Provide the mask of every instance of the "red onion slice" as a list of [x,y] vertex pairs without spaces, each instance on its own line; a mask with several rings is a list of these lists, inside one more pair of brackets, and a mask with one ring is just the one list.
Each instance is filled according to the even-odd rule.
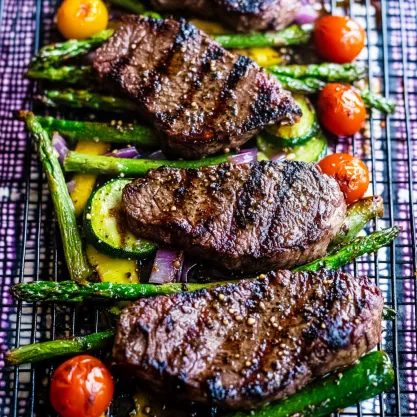
[[183,263],[184,259],[184,255],[182,251],[169,250],[163,249],[159,249],[156,254],[151,273],[149,283],[157,284],[161,284],[173,282],[179,282],[181,277]]
[[192,262],[188,261],[190,260],[185,260],[183,264],[183,266],[181,276],[181,282],[183,283],[187,283],[188,279],[188,274],[190,270],[194,268],[197,264],[198,263]]
[[257,161],[258,153],[258,152],[257,148],[253,148],[249,149],[245,149],[241,151],[236,155],[231,155],[230,160],[231,162],[237,164],[245,164],[252,163]]
[[120,149],[114,150],[111,152],[106,153],[106,156],[109,156],[121,158],[134,159],[139,157],[143,155],[136,147],[133,146]]
[[67,189],[70,194],[75,190],[76,186],[76,182],[74,180],[70,180],[72,181],[67,182]]
[[314,23],[317,19],[319,15],[317,11],[318,10],[315,10],[314,6],[310,4],[306,4],[306,5],[301,6],[300,10],[297,14],[295,18],[295,22],[300,25],[309,24]]
[[65,139],[56,132],[53,135],[52,140],[52,144],[56,150],[58,154],[58,158],[60,163],[63,164],[64,160],[66,156],[69,152],[69,148],[67,146]]
[[160,149],[149,154],[146,158],[146,159],[155,160],[166,160],[166,157]]
[[270,158],[271,161],[275,161],[284,160],[286,158],[286,154],[283,152],[281,152],[275,155]]

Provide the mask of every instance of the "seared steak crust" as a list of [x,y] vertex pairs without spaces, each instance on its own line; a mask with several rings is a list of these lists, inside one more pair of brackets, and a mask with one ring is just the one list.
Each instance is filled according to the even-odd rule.
[[277,30],[283,28],[293,21],[300,6],[299,0],[152,0],[151,4],[156,8],[160,10],[188,10],[201,15],[206,18],[211,16],[217,18],[233,27],[238,31],[245,32],[252,32],[270,30]]
[[336,181],[320,172],[316,165],[293,161],[273,162],[264,161],[246,165],[236,165],[227,163],[214,167],[181,170],[167,167],[149,171],[145,178],[136,180],[123,189],[123,205],[129,227],[139,236],[171,246],[186,249],[187,253],[203,260],[215,261],[218,266],[233,270],[242,270],[247,272],[266,271],[273,269],[290,269],[325,255],[328,245],[341,226],[346,214],[346,206],[343,195]]
[[264,126],[285,119],[290,122],[302,114],[291,95],[283,89],[278,80],[268,74],[249,58],[229,53],[198,29],[184,20],[157,20],[135,16],[123,17],[123,25],[97,52],[94,65],[101,77],[111,77],[121,88],[140,103],[144,117],[152,122],[163,135],[162,145],[164,150],[188,158],[197,158],[216,152],[225,147],[238,147],[248,140]]
[[340,272],[296,273],[279,271],[269,274],[269,279],[252,281],[246,280],[208,290],[142,299],[123,310],[118,326],[113,353],[117,362],[158,391],[170,392],[178,399],[218,405],[223,408],[251,408],[292,394],[307,384],[315,377],[352,363],[380,341],[383,298],[379,289],[366,278],[356,278]]

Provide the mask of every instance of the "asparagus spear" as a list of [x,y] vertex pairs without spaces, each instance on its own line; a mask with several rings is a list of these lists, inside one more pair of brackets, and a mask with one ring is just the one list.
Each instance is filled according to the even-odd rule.
[[137,112],[140,110],[139,106],[134,102],[127,99],[95,93],[87,90],[78,90],[69,89],[65,90],[45,90],[43,95],[35,97],[46,105],[52,107],[58,107],[62,105],[77,108],[88,108],[96,110],[115,112],[127,112],[125,111]]
[[343,247],[337,252],[302,266],[297,267],[292,271],[317,271],[323,268],[330,270],[336,270],[345,265],[351,262],[358,257],[367,254],[371,253],[388,244],[401,232],[401,227],[396,226],[375,232],[367,236],[359,237],[355,239],[349,244]]
[[328,63],[322,63],[324,64],[300,65],[289,65],[285,66],[279,65],[268,67],[267,71],[275,75],[287,76],[293,78],[300,79],[298,78],[312,77],[329,82],[351,82],[359,80],[366,76],[366,67],[359,63],[340,64]]
[[108,29],[100,32],[90,38],[82,40],[71,40],[61,43],[57,43],[45,46],[38,53],[32,60],[29,66],[31,69],[34,68],[54,66],[62,63],[63,60],[66,60],[89,52],[95,48],[101,45],[113,34],[114,30],[112,29]]
[[292,25],[277,32],[275,32],[244,34],[233,34],[217,35],[213,36],[213,39],[226,49],[233,49],[257,47],[262,47],[281,46],[305,44],[309,41],[311,33],[311,28],[304,27],[296,25]]
[[350,242],[365,226],[370,220],[376,217],[381,217],[383,214],[383,199],[379,196],[373,196],[364,198],[349,206],[346,218],[341,228],[327,249],[329,253],[335,249]]
[[25,363],[32,363],[44,360],[50,360],[62,356],[73,355],[106,348],[111,345],[114,338],[114,331],[106,331],[84,336],[31,344],[10,350],[5,354],[5,358],[7,365],[19,365]]
[[89,140],[99,142],[105,142],[127,144],[135,145],[139,147],[152,148],[158,147],[159,143],[157,133],[150,127],[140,125],[124,124],[120,121],[113,120],[111,123],[88,122],[58,119],[51,117],[46,117],[36,116],[36,119],[48,133],[58,132],[72,143],[81,140]]
[[373,397],[389,389],[394,383],[395,375],[388,356],[384,351],[377,351],[368,354],[359,359],[358,363],[345,370],[333,373],[323,378],[314,381],[286,399],[271,403],[260,409],[247,412],[243,411],[230,413],[225,417],[289,417],[295,415],[318,417],[329,415],[338,410]]
[[368,89],[360,92],[362,98],[365,104],[369,108],[373,108],[387,114],[393,114],[395,111],[395,104],[393,101],[385,99],[385,98],[379,95],[371,93]]
[[50,281],[39,281],[31,283],[21,283],[12,287],[11,293],[15,298],[23,301],[32,302],[38,301],[47,302],[63,302],[67,303],[80,302],[87,300],[101,301],[110,300],[115,300],[134,301],[140,298],[161,295],[168,295],[183,292],[190,292],[202,289],[206,289],[228,284],[219,282],[199,284],[193,283],[184,284],[178,283],[174,283],[158,285],[150,284],[115,284],[111,282],[105,282],[93,283],[87,282],[81,285],[71,281],[54,282]]
[[67,84],[88,85],[95,80],[93,78],[93,68],[90,66],[64,66],[57,68],[50,66],[45,67],[31,67],[26,74],[28,78],[38,80],[44,80],[54,82],[63,82]]
[[149,169],[154,169],[163,166],[168,166],[176,168],[197,168],[207,166],[218,165],[229,160],[230,154],[208,157],[197,160],[188,161],[178,160],[173,161],[169,160],[126,159],[107,156],[97,156],[78,153],[79,152],[70,151],[65,158],[64,163],[64,168],[66,172],[78,172],[92,174],[120,174],[124,176],[141,176],[146,174]]
[[147,10],[145,6],[140,2],[136,0],[110,0],[111,3],[115,5],[123,8],[131,12],[136,14],[140,14],[151,17],[155,19],[161,19],[162,17],[161,15],[155,12]]
[[63,243],[64,253],[68,269],[72,280],[79,282],[84,282],[92,273],[84,256],[82,243],[78,229],[72,201],[68,192],[64,176],[54,148],[47,133],[37,121],[32,112],[27,112],[19,116],[25,121],[28,131],[32,133],[34,138],[36,147],[47,179],[58,222]]
[[[294,93],[303,94],[314,94],[319,92],[326,84],[326,82],[314,77],[308,77],[301,79],[292,78],[286,75],[276,75],[282,84],[284,88]],[[361,96],[366,107],[375,109],[385,113],[392,114],[395,110],[395,104],[390,100],[388,100],[379,95],[371,94],[366,90],[357,90]]]

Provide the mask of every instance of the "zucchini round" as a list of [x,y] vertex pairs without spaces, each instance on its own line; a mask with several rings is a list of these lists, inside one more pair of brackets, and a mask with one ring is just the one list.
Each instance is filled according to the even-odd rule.
[[266,155],[269,159],[280,153],[285,153],[286,159],[307,162],[316,162],[323,158],[327,153],[327,138],[319,131],[317,135],[311,138],[305,143],[301,145],[293,147],[283,147],[269,141],[264,136],[258,135],[257,142],[259,151]]
[[87,240],[99,251],[111,257],[118,258],[144,258],[155,251],[157,249],[157,245],[149,241],[138,238],[128,229],[121,212],[121,200],[123,187],[132,181],[128,179],[116,179],[106,183],[93,192],[86,205],[84,212],[84,228]]
[[316,113],[312,104],[307,97],[299,95],[294,95],[294,99],[302,111],[302,116],[299,122],[292,125],[281,125],[277,126],[275,125],[267,127],[265,134],[268,140],[277,144],[283,147],[294,147],[305,143],[315,135],[319,129],[319,125],[317,120]]

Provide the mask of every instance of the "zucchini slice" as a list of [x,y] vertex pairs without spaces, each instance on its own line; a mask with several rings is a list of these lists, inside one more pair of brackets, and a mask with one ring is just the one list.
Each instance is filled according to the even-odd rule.
[[139,283],[138,267],[135,260],[131,259],[118,259],[109,257],[101,253],[92,245],[87,245],[86,250],[86,255],[89,263],[96,271],[101,282],[111,282],[115,284],[135,284]]
[[300,95],[294,95],[294,101],[298,104],[302,111],[302,116],[299,122],[292,125],[283,125],[275,126],[275,125],[267,127],[265,134],[268,140],[272,142],[273,141],[283,147],[294,147],[305,143],[315,135],[319,129],[319,125],[317,119],[315,110],[311,102],[307,97]]
[[323,133],[318,132],[318,134],[310,139],[305,143],[301,145],[293,147],[282,147],[265,139],[265,137],[258,135],[257,139],[258,149],[269,158],[281,153],[285,154],[286,159],[307,162],[316,162],[323,158],[327,153],[327,140]]
[[157,249],[157,245],[149,241],[142,239],[136,237],[128,228],[121,213],[121,199],[123,187],[132,181],[128,179],[115,179],[105,184],[93,192],[85,207],[84,214],[84,228],[87,240],[99,251],[106,255],[115,258],[130,258],[135,259],[144,258],[155,251]]

